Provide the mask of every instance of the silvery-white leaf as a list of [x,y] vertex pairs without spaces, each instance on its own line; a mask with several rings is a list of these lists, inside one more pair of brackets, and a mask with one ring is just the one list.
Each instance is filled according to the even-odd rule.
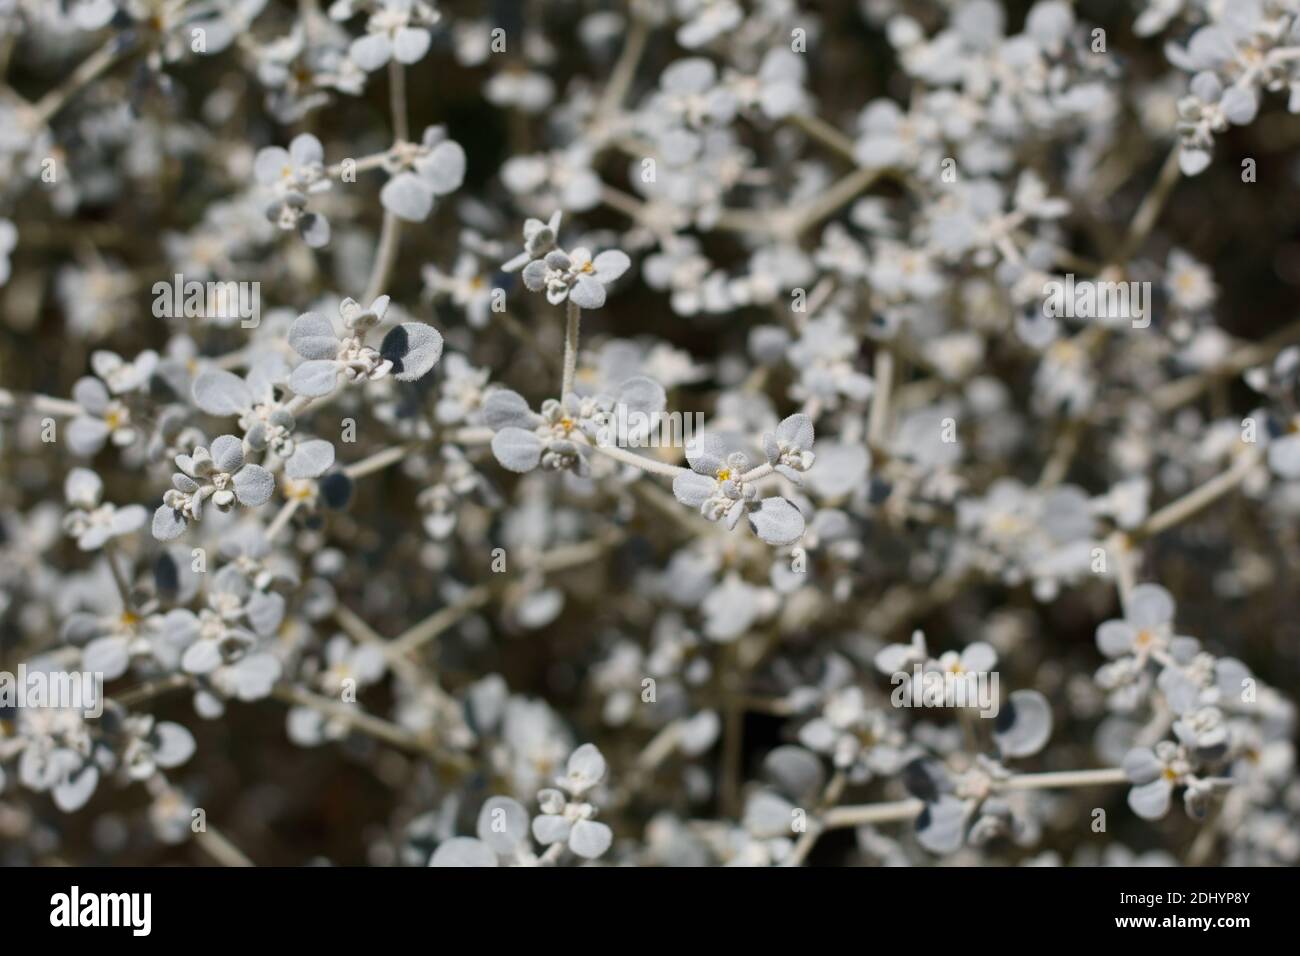
[[86,468],[77,467],[70,470],[65,479],[64,488],[65,499],[69,505],[89,510],[97,507],[101,499],[103,487],[102,479],[93,471]]
[[452,837],[439,845],[430,859],[429,866],[434,867],[498,867],[498,857],[487,844],[470,837]]
[[297,317],[290,327],[289,336],[289,344],[298,354],[307,359],[332,359],[336,358],[340,342],[329,319],[320,313],[308,312]]
[[1109,658],[1114,658],[1127,654],[1134,648],[1137,636],[1137,630],[1132,624],[1125,620],[1108,620],[1098,626],[1095,637],[1097,645],[1102,654]]
[[593,270],[595,279],[604,284],[612,282],[624,274],[630,266],[630,258],[620,250],[607,250],[597,255],[592,262]]
[[432,211],[434,196],[428,184],[413,172],[403,171],[392,177],[381,190],[380,199],[384,208],[401,219],[411,222],[423,222]]
[[286,715],[286,732],[291,742],[298,746],[305,747],[318,746],[326,740],[324,735],[326,718],[320,711],[305,707],[290,707]]
[[320,140],[315,136],[309,133],[302,133],[294,137],[289,146],[289,156],[297,166],[306,166],[317,163],[322,163],[324,159],[324,151]]
[[88,672],[101,674],[105,681],[111,681],[119,677],[127,671],[130,662],[129,643],[126,638],[114,635],[99,638],[90,642],[83,651],[82,666]]
[[331,393],[334,389],[337,376],[338,365],[336,361],[330,360],[311,360],[303,362],[294,369],[290,379],[290,387],[296,394],[308,397],[319,397]]
[[981,674],[992,672],[997,662],[997,654],[993,647],[986,642],[978,641],[969,645],[961,652],[960,659],[965,671]]
[[1249,125],[1254,119],[1258,110],[1258,99],[1253,89],[1239,85],[1234,85],[1225,91],[1220,101],[1220,105],[1226,118],[1234,125]]
[[698,508],[713,495],[717,486],[716,480],[694,472],[682,472],[674,477],[672,485],[673,492],[678,501],[686,505]]
[[1142,785],[1135,786],[1129,790],[1127,800],[1128,804],[1135,814],[1147,820],[1155,820],[1163,818],[1168,812],[1172,794],[1171,782],[1161,778]]
[[154,729],[154,758],[158,765],[165,768],[175,767],[188,761],[195,751],[195,741],[191,733],[184,726],[171,722],[159,722]]
[[784,745],[773,749],[763,761],[764,775],[785,794],[795,800],[807,800],[820,793],[825,781],[825,774],[821,760],[808,750],[798,746]]
[[148,518],[148,513],[146,507],[139,505],[129,505],[117,509],[113,515],[111,524],[113,536],[119,536],[133,532],[142,527]]
[[541,417],[531,410],[526,400],[518,393],[509,389],[498,389],[489,393],[483,401],[482,412],[485,424],[495,432],[507,427],[531,429],[541,422]]
[[85,457],[93,456],[102,448],[110,432],[108,425],[102,419],[85,416],[79,416],[72,419],[65,428],[65,434],[70,448],[74,454]]
[[666,394],[664,388],[657,382],[645,376],[637,376],[627,380],[620,385],[615,403],[624,407],[627,412],[649,414],[662,411],[666,404]]
[[298,233],[304,241],[310,248],[317,249],[325,247],[329,242],[331,235],[331,229],[327,218],[323,215],[313,212],[306,212],[298,219]]
[[65,813],[75,812],[86,804],[96,789],[99,777],[99,770],[92,764],[88,764],[79,771],[71,775],[53,788],[52,795],[56,806]]
[[726,446],[721,437],[713,433],[705,433],[695,437],[687,446],[685,450],[686,457],[692,469],[698,473],[712,477],[720,470],[727,453]]
[[1268,461],[1271,468],[1277,475],[1287,479],[1293,479],[1300,478],[1300,434],[1288,434],[1271,443],[1268,447]]
[[373,72],[384,66],[392,56],[392,45],[386,33],[377,33],[363,36],[353,41],[349,48],[349,58],[359,67],[367,73]]
[[529,814],[522,804],[509,796],[493,796],[484,802],[478,816],[476,830],[478,837],[498,855],[509,857],[529,838]]
[[393,42],[393,56],[398,62],[409,65],[418,62],[425,54],[429,48],[431,41],[431,37],[428,31],[410,27],[402,27],[397,32]]
[[414,381],[426,374],[441,357],[443,346],[443,337],[434,327],[421,323],[407,322],[394,327],[384,338],[380,351],[383,358],[392,362],[393,374],[399,381]]
[[572,827],[568,842],[569,848],[577,855],[586,859],[596,859],[606,852],[612,844],[612,831],[606,824],[590,820],[578,820]]
[[567,840],[571,829],[571,823],[564,817],[559,815],[543,814],[533,819],[531,828],[535,839],[544,846]]
[[242,442],[239,438],[233,435],[221,435],[211,443],[210,454],[213,462],[219,472],[230,474],[239,470],[243,464],[244,459],[243,455]]
[[997,715],[994,736],[1003,757],[1020,757],[1029,756],[1039,751],[1046,743],[1050,736],[1052,728],[1052,714],[1049,702],[1040,692],[1033,690],[1019,690],[1011,693]]
[[1175,603],[1171,594],[1163,587],[1153,584],[1140,584],[1134,588],[1126,605],[1126,619],[1138,629],[1156,629],[1172,621],[1175,610]]
[[947,854],[957,851],[964,843],[964,832],[968,814],[968,808],[965,802],[950,795],[943,795],[935,802],[927,804],[916,822],[916,833],[918,840],[925,849],[937,854]]
[[317,478],[333,465],[335,458],[335,449],[330,441],[319,439],[296,442],[294,452],[285,463],[285,474],[292,479],[306,479]]
[[743,826],[752,835],[761,839],[769,839],[792,836],[795,817],[793,813],[794,807],[788,800],[769,790],[758,790],[746,800],[742,821]]
[[586,309],[596,309],[602,307],[606,300],[606,291],[604,285],[592,277],[583,275],[578,277],[569,293],[569,297],[576,305]]
[[199,675],[210,673],[220,666],[223,661],[216,641],[204,639],[196,642],[187,648],[181,659],[181,666],[186,672]]
[[771,497],[763,500],[758,508],[748,514],[749,521],[756,534],[767,543],[774,546],[784,546],[794,543],[803,535],[805,528],[805,521],[802,514],[789,500],[779,497]]
[[721,728],[721,720],[715,710],[701,710],[683,722],[678,739],[678,750],[688,757],[701,755],[713,746],[717,739]]
[[178,537],[185,531],[186,521],[181,512],[166,505],[161,505],[155,512],[152,523],[152,533],[155,539],[165,541],[172,540]]
[[1165,696],[1167,706],[1175,714],[1184,714],[1196,708],[1199,704],[1202,691],[1201,686],[1177,667],[1165,667],[1157,680],[1157,685]]
[[254,162],[253,173],[257,182],[264,185],[270,185],[280,180],[285,167],[291,166],[290,156],[287,150],[278,146],[271,146],[258,151]]
[[814,442],[814,428],[812,420],[808,415],[801,413],[796,413],[784,419],[778,426],[776,434],[779,439],[802,450],[812,450]]
[[257,634],[267,636],[275,634],[283,620],[285,609],[285,600],[282,595],[273,591],[269,592],[255,591],[249,598],[246,608],[246,612],[249,624]]
[[520,626],[529,630],[536,630],[551,624],[564,608],[564,591],[558,588],[543,588],[529,593],[520,600],[514,609],[515,617]]
[[525,266],[521,275],[526,288],[535,292],[540,291],[546,287],[546,278],[549,268],[543,260],[538,259],[530,262]]
[[593,785],[603,779],[607,769],[605,758],[594,744],[587,743],[580,746],[570,755],[566,765],[566,776],[569,783],[587,787]]
[[268,501],[274,491],[275,483],[273,475],[261,466],[251,464],[243,466],[235,475],[233,482],[236,495],[240,502],[249,507],[258,507]]
[[543,445],[537,435],[530,431],[515,427],[506,427],[497,432],[492,439],[491,446],[494,454],[500,464],[507,469],[519,473],[526,473],[536,468],[540,461]]
[[247,701],[262,699],[269,695],[274,684],[281,677],[282,669],[279,661],[274,655],[267,653],[257,653],[243,658],[227,670],[226,684],[231,692],[240,700]]
[[419,175],[425,180],[436,195],[444,195],[457,189],[462,185],[466,169],[466,156],[462,147],[456,142],[448,140],[435,146],[429,154],[415,161],[414,166]]

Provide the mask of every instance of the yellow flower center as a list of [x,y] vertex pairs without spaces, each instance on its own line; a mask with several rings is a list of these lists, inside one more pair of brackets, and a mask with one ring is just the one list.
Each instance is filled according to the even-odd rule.
[[716,476],[718,480],[724,482],[730,479],[732,474],[731,470],[728,468],[723,468],[718,471]]

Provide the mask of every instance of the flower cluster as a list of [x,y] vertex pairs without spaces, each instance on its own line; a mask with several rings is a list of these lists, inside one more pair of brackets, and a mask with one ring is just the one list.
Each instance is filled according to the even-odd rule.
[[[1116,5],[970,0],[571,2],[12,0],[0,5],[0,649],[0,817],[0,863],[356,863],[422,866],[1088,865],[1118,860],[1295,866],[1299,861],[1293,576],[1300,559],[1300,329],[1293,311],[1300,271],[1286,197],[1300,175],[1300,4],[1293,0],[1142,0]],[[377,785],[320,789],[345,774]]]

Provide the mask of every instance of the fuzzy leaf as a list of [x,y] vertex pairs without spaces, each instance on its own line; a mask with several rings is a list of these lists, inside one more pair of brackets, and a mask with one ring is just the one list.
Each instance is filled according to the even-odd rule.
[[771,497],[763,500],[758,508],[749,514],[749,521],[756,534],[767,543],[774,546],[786,546],[800,539],[805,529],[805,521],[802,514],[789,500],[779,497]]
[[285,474],[292,479],[314,479],[321,475],[333,465],[335,458],[335,448],[329,441],[320,439],[296,442],[294,453],[285,463]]
[[382,357],[392,362],[394,376],[401,381],[413,381],[425,375],[441,357],[443,346],[443,337],[434,327],[425,324],[410,322],[396,326],[385,337],[380,349]]

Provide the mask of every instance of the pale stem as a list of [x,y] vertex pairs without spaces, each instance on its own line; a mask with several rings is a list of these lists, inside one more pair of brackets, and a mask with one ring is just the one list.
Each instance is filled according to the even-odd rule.
[[889,418],[889,406],[893,385],[895,362],[892,350],[883,343],[877,348],[873,362],[873,376],[875,380],[869,416],[868,433],[868,443],[874,450],[883,447],[885,441]]
[[719,687],[722,699],[723,721],[723,742],[721,760],[720,802],[723,814],[733,817],[738,816],[741,808],[741,779],[743,767],[744,717],[743,697],[741,693],[742,672],[737,645],[733,644],[725,648]]
[[[204,830],[194,832],[194,841],[220,864],[227,867],[251,867],[255,865],[244,853],[217,828],[205,819]],[[157,772],[145,779],[144,785],[149,794],[156,799],[179,792],[161,772]]]
[[[376,153],[355,160],[354,171],[361,172],[382,167],[389,159],[393,153],[391,149],[380,153]],[[325,171],[327,176],[334,178],[341,176],[345,167],[344,162],[327,167]]]
[[404,632],[387,644],[390,654],[407,654],[417,649],[435,638],[487,603],[490,597],[490,590],[484,586],[478,586],[469,590],[456,602],[440,609]]
[[267,528],[265,533],[268,541],[272,541],[291,519],[293,515],[301,504],[301,499],[295,498],[283,503],[279,511]]
[[115,542],[111,540],[104,543],[104,552],[105,558],[123,603],[123,611],[131,611],[132,603],[129,587],[116,560],[117,550]]
[[600,197],[602,202],[637,222],[643,222],[645,204],[635,197],[620,190],[602,183],[600,191]]
[[590,446],[598,452],[612,459],[650,473],[666,477],[673,478],[690,470],[685,468],[633,453],[614,445],[594,444]]
[[1224,472],[1150,515],[1140,527],[1130,534],[1135,538],[1147,538],[1160,533],[1190,517],[1240,485],[1261,462],[1263,458],[1262,450],[1256,447],[1241,454],[1233,465]]
[[1154,185],[1142,202],[1134,216],[1127,234],[1112,259],[1113,264],[1122,266],[1148,236],[1165,204],[1181,177],[1179,162],[1180,146],[1176,142],[1167,157]]
[[33,106],[33,115],[38,128],[47,124],[71,99],[77,92],[100,76],[116,62],[121,51],[121,44],[116,36],[85,59],[60,86],[49,92]]
[[395,58],[389,61],[390,101],[394,136],[399,141],[406,142],[410,139],[407,117],[407,111],[405,77],[405,66]]
[[403,460],[413,451],[419,447],[418,443],[411,443],[388,447],[348,466],[343,469],[344,474],[353,479],[359,478],[385,469]]
[[205,822],[205,830],[194,833],[195,842],[219,863],[226,867],[254,867],[255,863],[219,830],[210,823]]
[[368,304],[378,298],[387,283],[396,261],[402,222],[393,212],[385,211],[382,225],[379,245],[363,297],[363,302]]
[[313,399],[307,396],[301,395],[295,395],[286,406],[286,410],[292,415],[297,416],[303,411],[312,403]]
[[190,686],[191,681],[187,674],[175,674],[147,682],[116,695],[112,698],[119,704],[128,709],[169,692]]
[[657,732],[641,751],[630,770],[623,778],[610,799],[609,807],[622,807],[638,792],[649,777],[660,764],[675,752],[679,746],[684,719],[678,718],[671,721]]
[[598,116],[609,117],[620,108],[634,77],[649,35],[649,26],[645,20],[632,13],[630,27],[620,56],[613,69],[599,104]]
[[470,445],[490,443],[495,433],[488,427],[466,427],[446,433],[444,437],[448,441],[455,444]]
[[833,126],[815,115],[792,114],[786,117],[787,121],[802,130],[809,136],[856,164],[855,143]]
[[819,817],[838,802],[847,784],[847,776],[844,770],[837,770],[826,785],[819,799],[815,816],[805,821],[807,829],[803,832],[790,853],[780,864],[787,867],[801,866],[824,831]]
[[1117,532],[1108,539],[1106,546],[1107,553],[1114,554],[1116,582],[1122,606],[1127,609],[1131,595],[1136,584],[1132,550],[1129,538],[1121,532]]
[[853,171],[833,185],[818,197],[796,211],[794,233],[801,233],[833,213],[841,207],[854,199],[880,177],[882,171],[863,167]]
[[833,808],[824,814],[821,821],[823,829],[835,829],[889,822],[908,820],[920,815],[926,806],[923,801],[914,798],[905,800],[864,805]]
[[[994,789],[998,791],[1018,791],[1112,785],[1128,783],[1128,778],[1121,768],[1100,769],[1018,775],[997,783]],[[907,820],[919,816],[926,806],[922,800],[913,798],[907,800],[834,808],[824,814],[821,822],[824,829],[833,829]]]
[[1160,411],[1170,411],[1196,398],[1216,381],[1232,377],[1252,367],[1266,362],[1288,345],[1300,340],[1300,322],[1294,322],[1260,342],[1251,343],[1238,348],[1220,365],[1164,384],[1154,390],[1151,395],[1152,404]]
[[82,414],[82,409],[77,403],[72,401],[38,394],[22,394],[0,389],[0,410],[29,410],[38,414],[65,416],[76,416]]
[[273,689],[273,696],[285,703],[311,708],[323,714],[340,719],[354,729],[404,750],[419,754],[437,757],[441,756],[430,740],[417,735],[399,726],[374,716],[361,709],[359,705],[321,696],[296,686],[281,683]]
[[569,298],[566,303],[566,322],[562,379],[561,394],[561,400],[573,391],[576,369],[581,317],[581,308]]
[[1037,487],[1042,489],[1053,488],[1062,481],[1067,473],[1071,462],[1077,450],[1082,433],[1082,422],[1077,419],[1071,419],[1064,424],[1054,443],[1053,448],[1040,476]]
[[825,276],[816,284],[808,297],[806,304],[806,317],[815,317],[834,293],[836,288],[834,278],[830,276]]
[[1067,788],[1106,785],[1123,784],[1128,782],[1128,778],[1122,768],[1105,768],[1099,769],[1028,774],[1015,776],[999,784],[996,789],[1007,791],[1016,791]]

